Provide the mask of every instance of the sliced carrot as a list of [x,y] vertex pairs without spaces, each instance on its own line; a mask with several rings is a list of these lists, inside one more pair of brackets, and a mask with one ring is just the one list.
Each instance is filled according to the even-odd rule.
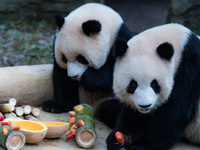
[[73,125],[74,124],[69,124],[69,129],[68,127],[69,131]]
[[115,137],[118,142],[123,146],[124,144],[124,138],[123,134],[119,131],[118,130],[115,134]]
[[20,125],[18,124],[12,124],[11,130],[19,130],[20,129]]
[[73,135],[77,134],[76,133],[76,130],[74,129],[72,129],[70,133]]
[[8,133],[8,129],[7,128],[3,128],[3,135],[6,135]]
[[8,125],[10,126],[12,122],[13,121],[8,120]]
[[69,122],[70,124],[74,124],[76,119],[75,117],[71,117]]

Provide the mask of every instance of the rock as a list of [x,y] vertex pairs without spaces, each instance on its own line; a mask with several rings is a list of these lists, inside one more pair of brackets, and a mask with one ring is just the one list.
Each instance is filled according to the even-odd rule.
[[178,23],[182,24],[188,27],[192,30],[198,30],[200,26],[200,1],[198,0],[171,0],[169,11],[167,19],[167,22],[171,22]]

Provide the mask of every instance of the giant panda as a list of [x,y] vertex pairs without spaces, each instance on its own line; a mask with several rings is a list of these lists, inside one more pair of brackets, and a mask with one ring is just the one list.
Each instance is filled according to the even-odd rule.
[[[112,91],[113,70],[115,59],[110,53],[114,44],[117,39],[121,39],[128,41],[132,37],[132,33],[129,31],[120,15],[108,6],[97,3],[88,3],[79,7],[73,11],[67,16],[65,18],[60,15],[55,15],[56,23],[58,27],[54,42],[54,60],[53,75],[54,95],[54,99],[44,102],[43,107],[45,111],[57,113],[66,112],[73,109],[73,107],[79,103],[86,103],[92,106],[97,114],[102,114],[97,110],[103,110],[104,106],[106,107],[109,105],[103,103],[104,101],[113,96]],[[111,101],[111,107],[115,108]],[[104,111],[105,115],[106,111]]]
[[[200,144],[200,61],[200,41],[196,35],[187,28],[179,24],[173,23],[159,26],[147,30],[135,36],[127,42],[120,40],[116,43],[113,54],[117,59],[114,69],[113,90],[119,100],[126,103],[120,114],[116,125],[108,137],[107,140],[108,149],[116,150],[121,148],[135,150],[167,150],[173,147],[175,143],[184,138],[193,143]],[[125,146],[123,146],[118,143],[115,138],[115,131],[121,131],[126,138]]]

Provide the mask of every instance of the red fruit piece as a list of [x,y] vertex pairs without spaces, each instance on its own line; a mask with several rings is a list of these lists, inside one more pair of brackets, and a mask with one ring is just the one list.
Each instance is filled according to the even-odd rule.
[[4,125],[8,125],[8,122],[3,122],[0,124]]
[[85,125],[84,121],[81,119],[77,121],[77,127],[79,128]]
[[67,141],[68,140],[75,138],[75,135],[71,134],[68,134],[65,136]]
[[118,130],[115,134],[115,137],[118,142],[123,146],[124,144],[124,138],[123,134],[119,131]]
[[2,115],[0,115],[0,121],[3,121],[4,120],[4,116]]
[[76,113],[75,111],[69,111],[68,114],[70,117],[74,117]]

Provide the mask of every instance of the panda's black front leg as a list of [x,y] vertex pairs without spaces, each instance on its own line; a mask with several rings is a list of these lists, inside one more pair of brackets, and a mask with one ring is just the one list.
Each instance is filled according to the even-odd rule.
[[[145,136],[144,136],[146,131],[147,130],[145,130],[148,125],[149,119],[150,119],[148,115],[143,115],[136,111],[126,106],[124,106],[122,110],[121,110],[115,127],[111,134],[108,136],[107,141],[107,146],[109,150],[114,148],[119,149],[124,148],[122,149],[133,150],[155,150],[148,145],[146,145]],[[125,142],[124,146],[118,145],[116,140],[115,137],[115,132],[117,131],[121,131],[124,136]]]
[[91,67],[86,70],[83,74],[80,82],[84,89],[91,92],[98,91],[98,90],[108,92],[112,92],[113,73],[114,60],[108,59],[106,63],[99,69],[95,69]]
[[49,100],[43,103],[43,109],[48,112],[58,113],[67,112],[73,109],[73,106],[77,105],[79,103],[78,96],[78,91],[79,85],[78,81],[73,80],[67,76],[67,70],[60,68],[56,62],[54,62],[53,75],[54,96],[54,100]]
[[119,143],[117,141],[115,137],[115,132],[117,132],[117,130],[113,130],[109,135],[107,138],[106,143],[107,141],[107,149],[110,150],[126,150],[126,148]]
[[[128,130],[130,130],[132,122],[129,118],[130,116],[129,112],[127,110],[126,106],[123,106],[123,108],[121,110],[116,124],[115,127],[108,137],[106,141],[107,143],[107,149],[110,150],[120,150],[124,149],[124,150],[128,149],[128,148],[132,143],[132,139],[131,141],[132,137],[131,139],[132,136],[131,136],[126,133],[132,133]],[[118,130],[119,131],[124,135],[125,135],[130,138],[129,139],[128,141],[125,141],[125,144],[123,146],[117,142],[115,135],[115,134]]]

